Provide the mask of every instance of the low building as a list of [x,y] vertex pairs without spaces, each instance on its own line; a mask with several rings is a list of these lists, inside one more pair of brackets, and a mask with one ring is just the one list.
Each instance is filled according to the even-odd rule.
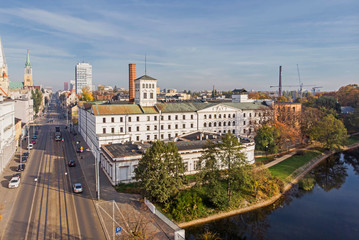
[[22,134],[22,124],[21,119],[19,119],[15,117],[15,141],[17,146],[19,146],[19,140]]
[[[112,185],[116,185],[120,183],[127,183],[135,181],[135,175],[134,171],[145,150],[151,146],[151,143],[139,142],[137,143],[115,144],[108,144],[102,145],[100,159],[101,157],[101,166]],[[197,173],[201,168],[199,159],[202,155],[203,151],[208,139],[214,142],[218,142],[221,138],[220,134],[205,132],[196,132],[184,135],[175,139],[175,143],[183,160],[185,173],[189,175]],[[243,148],[242,151],[245,155],[247,160],[250,164],[254,163],[254,152],[255,144],[251,139],[240,138],[240,141]]]
[[5,98],[2,96],[0,96],[0,174],[12,158],[16,150],[15,131],[15,104],[13,100],[9,98]]
[[21,122],[27,124],[33,121],[34,116],[33,99],[31,99],[31,96],[29,91],[27,94],[13,94],[12,97],[14,98],[15,106],[15,117],[21,120]]

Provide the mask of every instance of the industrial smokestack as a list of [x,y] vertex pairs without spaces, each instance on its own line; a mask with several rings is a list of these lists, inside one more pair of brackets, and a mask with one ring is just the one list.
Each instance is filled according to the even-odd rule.
[[129,101],[132,103],[134,103],[135,93],[134,81],[136,78],[136,64],[129,64]]
[[280,98],[282,95],[282,66],[279,66],[279,87],[278,92]]

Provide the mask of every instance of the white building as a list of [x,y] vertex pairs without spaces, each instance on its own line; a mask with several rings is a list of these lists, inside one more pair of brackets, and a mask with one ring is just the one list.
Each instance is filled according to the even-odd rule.
[[78,63],[75,68],[75,86],[76,92],[77,94],[81,94],[82,90],[84,87],[88,87],[91,91],[93,90],[92,79],[92,66],[91,64],[82,62],[83,63]]
[[14,97],[15,107],[15,117],[21,119],[22,123],[28,124],[29,123],[33,121],[34,114],[33,103],[33,99],[31,99],[30,92],[26,93],[28,94],[13,93],[12,96],[13,99]]
[[147,107],[148,106],[154,106],[157,102],[157,93],[156,95],[157,87],[157,80],[149,76],[145,75],[141,77],[134,80],[135,86],[135,104],[139,104],[139,105]]
[[16,150],[15,131],[15,106],[14,101],[10,99],[6,99],[2,96],[0,96],[0,174],[12,158]]
[[[265,112],[271,111],[271,108],[259,102],[241,102],[237,103],[227,102],[218,103],[196,102],[156,103],[156,96],[155,92],[157,80],[146,75],[135,80],[135,101],[137,104],[105,104],[101,102],[95,103],[87,103],[79,108],[78,119],[78,131],[83,137],[90,148],[96,150],[103,144],[132,142],[162,140],[167,141],[172,140],[178,136],[195,132],[211,132],[220,134],[230,132],[237,136],[252,136],[254,125],[259,124]],[[153,97],[150,93],[154,93]]]
[[[112,185],[116,185],[120,183],[126,183],[133,182],[135,175],[134,171],[137,166],[140,159],[141,159],[145,149],[149,148],[152,144],[139,142],[134,144],[130,143],[124,144],[106,144],[101,147],[101,166]],[[206,140],[209,139],[214,142],[219,141],[221,136],[217,134],[202,132],[197,132],[176,138],[175,144],[177,145],[178,151],[182,158],[183,159],[185,174],[194,174],[198,172],[201,166],[199,158],[201,157],[204,148],[206,144]],[[254,163],[254,149],[255,145],[254,142],[248,139],[240,139],[243,148],[242,151],[245,155],[249,163]]]

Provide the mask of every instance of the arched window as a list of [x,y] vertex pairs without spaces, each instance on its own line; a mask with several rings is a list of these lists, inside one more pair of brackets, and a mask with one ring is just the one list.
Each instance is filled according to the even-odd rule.
[[235,126],[235,122],[234,120],[232,126]]
[[207,127],[207,123],[204,123],[204,127]]
[[209,127],[211,127],[211,123],[209,123]]
[[229,126],[231,126],[231,122],[229,120],[228,125]]
[[233,118],[235,118],[235,114],[233,114]]
[[204,119],[207,119],[207,115],[204,115]]
[[214,126],[215,128],[217,124],[215,123],[217,122],[214,122]]

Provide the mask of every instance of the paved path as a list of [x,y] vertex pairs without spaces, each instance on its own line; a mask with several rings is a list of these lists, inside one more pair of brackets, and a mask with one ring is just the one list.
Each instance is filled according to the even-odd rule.
[[307,146],[307,147],[295,150],[287,154],[282,156],[282,157],[277,158],[274,160],[264,165],[265,168],[269,168],[289,158],[296,154],[297,152],[303,150],[307,150],[314,147],[313,145],[309,145],[311,146]]

